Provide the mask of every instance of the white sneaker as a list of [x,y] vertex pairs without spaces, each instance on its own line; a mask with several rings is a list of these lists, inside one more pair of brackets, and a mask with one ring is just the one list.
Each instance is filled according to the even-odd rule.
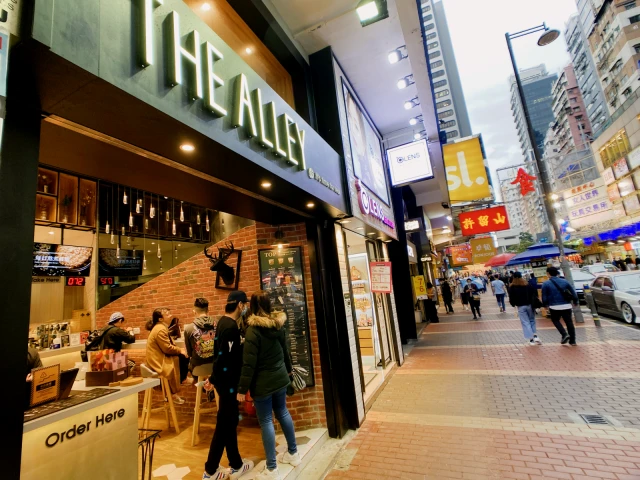
[[217,470],[212,474],[210,475],[205,471],[202,478],[204,480],[225,480],[229,478],[229,469],[219,466]]
[[230,468],[228,473],[230,473],[229,478],[233,480],[238,479],[253,469],[254,465],[254,461],[243,459],[243,464],[241,468],[237,470]]
[[173,399],[174,404],[181,405],[185,403],[185,399],[179,396],[175,395],[174,394]]
[[285,464],[289,464],[295,467],[299,466],[301,463],[301,458],[299,452],[294,453],[296,454],[290,454],[288,451],[282,454],[277,457],[278,462]]
[[270,470],[265,466],[264,470],[257,475],[254,479],[255,480],[279,480],[281,479],[279,470],[277,468],[273,470]]
[[532,339],[527,343],[531,346],[535,346],[536,344],[534,340],[535,339]]
[[538,345],[542,345],[542,342],[536,334],[533,339],[536,344]]

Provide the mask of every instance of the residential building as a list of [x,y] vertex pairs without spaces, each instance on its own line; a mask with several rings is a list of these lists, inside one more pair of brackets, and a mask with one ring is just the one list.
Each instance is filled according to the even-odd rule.
[[613,115],[616,110],[631,97],[640,85],[640,79],[638,62],[640,61],[640,7],[635,0],[606,0],[598,10],[594,10],[594,25],[588,36],[591,51],[596,62],[597,72],[604,91],[609,112]]
[[609,112],[606,104],[603,90],[598,76],[594,59],[589,48],[587,34],[592,27],[594,17],[588,0],[579,0],[578,7],[588,13],[589,25],[587,30],[580,21],[581,17],[576,14],[570,17],[565,27],[565,42],[573,64],[578,85],[586,107],[586,114],[594,131],[598,130],[609,118]]
[[421,5],[421,14],[426,36],[425,40],[429,60],[437,114],[440,121],[440,130],[445,131],[448,139],[455,139],[462,138],[472,135],[472,131],[452,43],[444,7],[444,1],[422,0]]
[[[555,120],[551,126],[554,136],[555,149],[557,154],[565,154],[573,151],[589,149],[589,138],[591,134],[591,126],[585,110],[583,98],[577,83],[573,65],[569,64],[563,70],[558,79],[552,86],[552,107]],[[545,152],[550,154],[545,147]]]
[[[520,70],[520,76],[534,133],[535,141],[542,155],[544,151],[544,139],[550,123],[554,121],[552,106],[552,86],[559,76],[547,72],[545,64],[541,64],[536,67]],[[510,80],[511,88],[511,108],[519,139],[522,152],[524,159],[528,160],[532,158],[532,147],[530,142],[521,101],[516,85],[515,77],[511,76]]]

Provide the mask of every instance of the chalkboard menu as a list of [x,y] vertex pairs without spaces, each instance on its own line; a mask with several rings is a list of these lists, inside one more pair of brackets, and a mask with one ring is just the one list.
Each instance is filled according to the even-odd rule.
[[313,368],[307,306],[302,262],[301,247],[285,248],[259,251],[261,280],[262,290],[267,292],[275,309],[284,311],[288,317],[285,326],[288,347],[291,354],[293,365],[304,368],[307,372],[305,379],[307,386],[314,386]]

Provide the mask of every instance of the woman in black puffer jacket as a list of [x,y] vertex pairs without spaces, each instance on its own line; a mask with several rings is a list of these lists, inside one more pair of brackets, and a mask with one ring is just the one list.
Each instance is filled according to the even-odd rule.
[[535,314],[535,310],[533,306],[537,297],[537,290],[532,287],[522,276],[521,272],[514,272],[513,279],[509,287],[509,299],[510,303],[513,307],[517,307],[519,318],[521,322],[525,339],[528,340],[530,345],[541,345],[542,343],[537,335]]
[[[292,367],[290,356],[286,344],[284,326],[287,316],[281,312],[272,312],[271,302],[265,293],[252,294],[250,305],[251,316],[246,320],[247,328],[243,356],[243,365],[238,390],[238,400],[243,402],[249,390],[253,399],[261,429],[266,458],[266,468],[256,477],[256,480],[280,479],[277,462],[288,463],[295,467],[301,463],[296,443],[294,425],[286,405],[286,390],[291,381]],[[289,450],[276,460],[276,444],[272,413],[273,411],[284,433]]]

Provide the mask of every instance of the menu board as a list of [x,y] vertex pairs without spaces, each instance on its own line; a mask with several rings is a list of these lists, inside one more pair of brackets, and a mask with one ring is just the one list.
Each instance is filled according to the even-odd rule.
[[38,243],[34,243],[33,252],[33,261],[32,276],[89,276],[92,256],[92,247],[84,247]]
[[548,279],[547,269],[548,267],[548,262],[546,258],[540,258],[532,259],[530,263],[532,267],[533,273],[539,283],[541,283]]
[[305,369],[307,373],[304,377],[307,386],[314,386],[314,381],[312,357],[305,287],[304,280],[301,247],[284,248],[259,251],[260,271],[262,290],[267,292],[275,309],[284,311],[287,316],[285,327],[287,343],[291,356],[293,365],[298,366]]
[[98,261],[100,277],[131,276],[138,276],[142,275],[143,252],[140,250],[120,250],[118,257],[116,249],[100,248]]
[[371,287],[371,292],[378,293],[392,293],[391,278],[391,262],[371,262],[370,267],[371,279],[370,283]]

